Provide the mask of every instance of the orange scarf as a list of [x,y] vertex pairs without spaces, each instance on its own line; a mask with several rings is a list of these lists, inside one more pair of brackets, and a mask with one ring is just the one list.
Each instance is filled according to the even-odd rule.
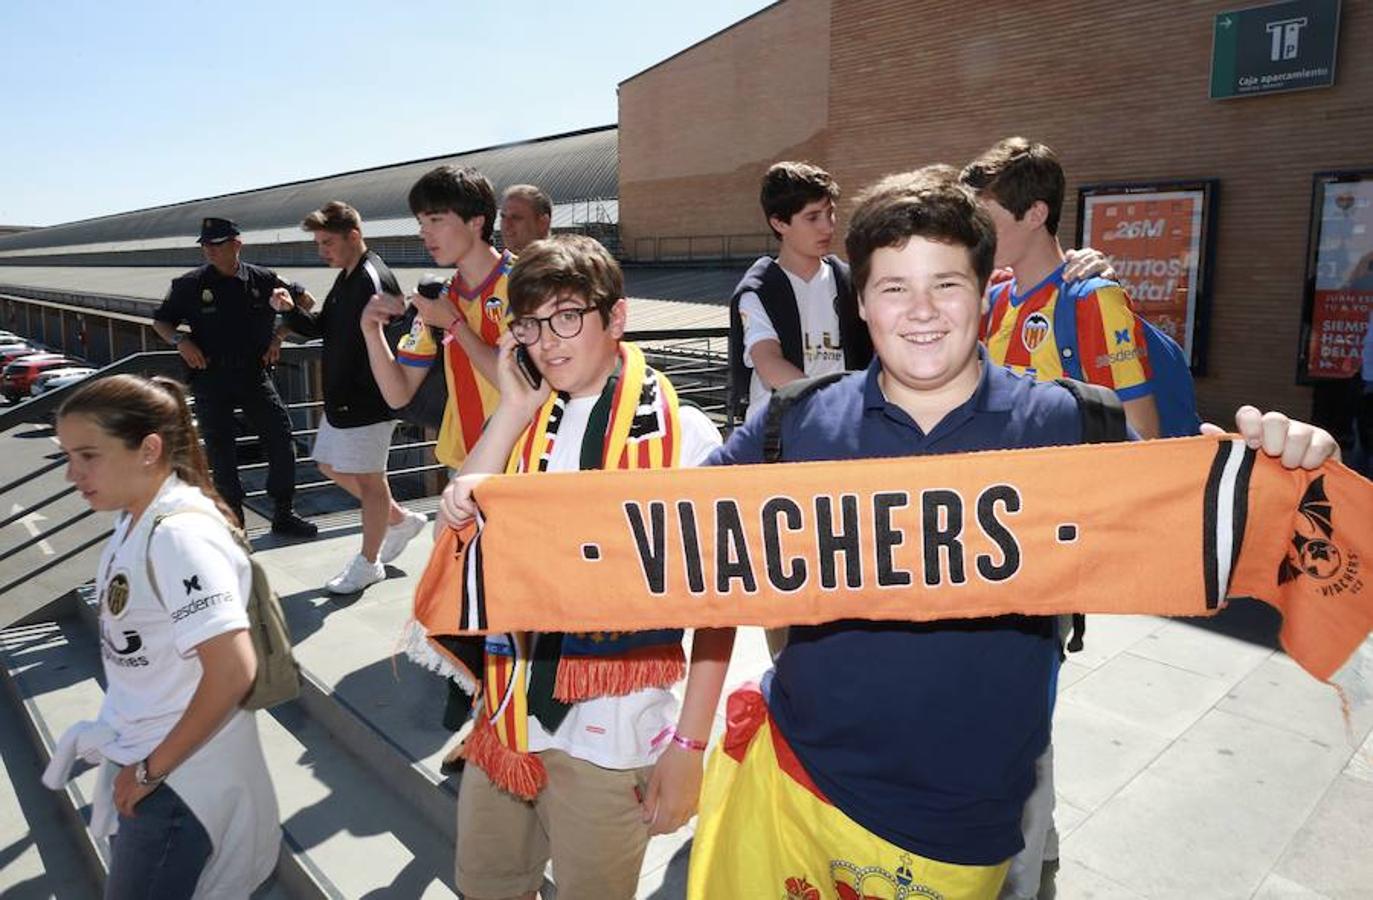
[[[1120,613],[1184,616],[1215,615],[1231,597],[1255,597],[1283,613],[1282,644],[1292,658],[1321,680],[1331,680],[1373,627],[1373,598],[1362,567],[1373,551],[1373,485],[1336,462],[1314,471],[1290,470],[1230,437],[1200,437],[1165,441],[986,452],[960,455],[661,471],[591,473],[546,480],[488,478],[474,493],[484,515],[480,590],[472,590],[463,622],[469,631],[503,632],[539,628],[603,630],[808,624],[852,618],[922,621],[1007,614]],[[595,604],[569,604],[566,598],[596,596]]]

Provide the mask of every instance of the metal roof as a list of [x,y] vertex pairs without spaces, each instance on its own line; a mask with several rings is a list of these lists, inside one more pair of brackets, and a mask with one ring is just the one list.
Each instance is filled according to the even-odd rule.
[[233,219],[245,233],[248,243],[303,240],[298,223],[310,211],[332,200],[343,200],[357,208],[366,222],[379,224],[402,220],[414,227],[407,200],[410,187],[425,172],[441,164],[473,165],[490,179],[498,192],[514,183],[534,183],[546,191],[556,205],[618,196],[618,128],[612,125],[465,152],[162,206],[0,236],[0,255],[21,255],[38,248],[96,249],[119,243],[121,249],[195,242],[201,218],[211,215]]
[[[146,303],[148,316],[165,294],[172,278],[185,272],[185,267],[0,266],[0,293],[26,296],[25,288],[37,289],[40,295],[53,291],[78,295],[88,293],[128,298]],[[686,290],[646,295],[635,290],[635,278],[651,283],[652,267],[635,267],[627,270],[627,292],[630,296],[630,328],[634,330],[659,330],[679,328],[728,327],[727,295],[712,302],[702,302]],[[318,297],[323,298],[337,276],[337,270],[323,267],[273,267],[285,279],[299,281]],[[409,287],[427,270],[447,274],[445,269],[397,268],[392,270],[402,286]],[[666,281],[683,287],[682,273]]]

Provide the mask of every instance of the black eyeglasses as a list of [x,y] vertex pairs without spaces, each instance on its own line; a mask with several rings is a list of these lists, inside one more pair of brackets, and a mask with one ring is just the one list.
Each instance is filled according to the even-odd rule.
[[523,316],[512,319],[509,330],[517,342],[527,346],[537,343],[541,334],[541,327],[545,322],[553,334],[564,339],[571,339],[579,335],[583,328],[585,316],[598,311],[596,306],[591,306],[583,308],[559,310],[546,317]]

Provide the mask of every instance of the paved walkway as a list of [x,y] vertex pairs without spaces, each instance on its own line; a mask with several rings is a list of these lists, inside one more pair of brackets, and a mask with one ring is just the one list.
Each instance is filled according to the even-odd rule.
[[[1360,710],[1346,727],[1337,696],[1275,649],[1276,615],[1257,603],[1241,603],[1210,622],[1102,616],[1090,617],[1085,650],[1063,665],[1055,730],[1061,865],[1043,895],[1064,898],[1373,898],[1373,710]],[[308,557],[286,546],[261,555],[285,584],[303,586],[331,575],[355,549],[356,535],[349,533],[310,544]],[[343,617],[362,616],[372,628],[388,628],[403,619],[408,591],[422,564],[421,538],[399,562],[407,574],[372,588]],[[682,897],[690,829],[651,842],[640,897]],[[728,679],[730,686],[758,677],[768,664],[760,630],[742,629]],[[440,753],[446,736],[436,732],[424,744],[431,761]]]

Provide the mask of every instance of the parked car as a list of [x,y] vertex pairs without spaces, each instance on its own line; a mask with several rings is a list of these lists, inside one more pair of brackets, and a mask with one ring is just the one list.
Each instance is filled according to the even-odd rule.
[[73,367],[60,367],[44,371],[35,378],[30,388],[30,396],[37,396],[85,379],[98,370],[87,366],[77,366]]
[[7,330],[0,330],[0,343],[19,343],[24,342],[23,336]]
[[0,347],[0,369],[19,358],[25,356],[45,352],[39,348],[25,342]]
[[80,361],[72,359],[60,354],[32,354],[13,361],[6,365],[0,378],[0,392],[8,399],[13,400],[28,396],[33,381],[39,374],[50,369],[83,365]]

